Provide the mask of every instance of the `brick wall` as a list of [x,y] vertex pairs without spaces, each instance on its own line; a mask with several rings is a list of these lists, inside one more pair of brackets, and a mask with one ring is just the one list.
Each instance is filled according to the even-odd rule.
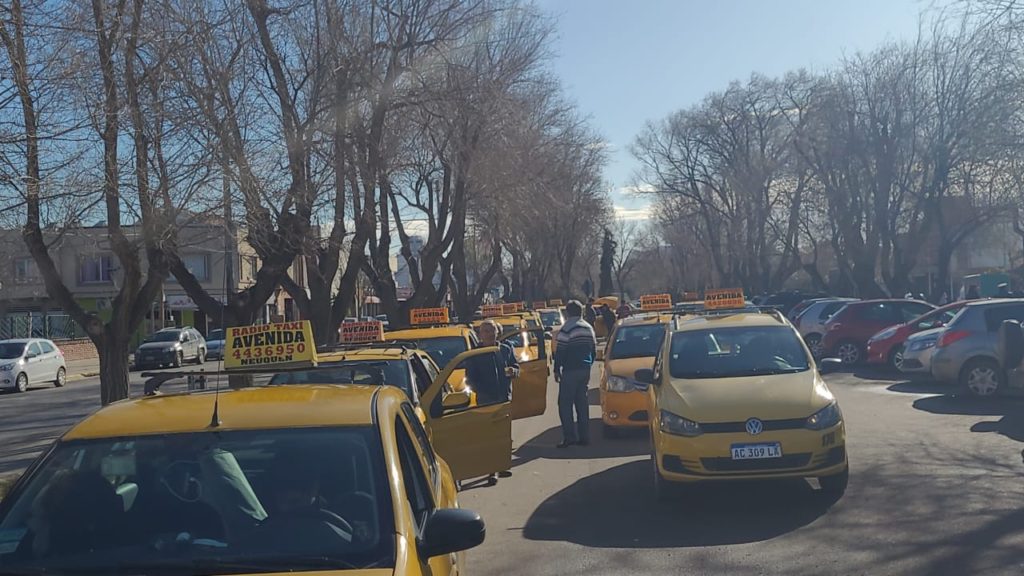
[[81,360],[98,358],[98,354],[94,344],[88,339],[77,339],[75,340],[57,340],[53,342],[60,348],[64,355],[66,360]]

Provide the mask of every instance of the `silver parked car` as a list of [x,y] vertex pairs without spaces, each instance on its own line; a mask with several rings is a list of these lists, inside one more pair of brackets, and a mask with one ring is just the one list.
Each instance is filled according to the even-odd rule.
[[207,350],[206,342],[204,338],[198,331],[191,327],[165,328],[150,335],[137,349],[135,355],[135,367],[139,370],[161,367],[165,365],[180,367],[186,361],[193,361],[197,364],[201,364],[205,361]]
[[931,358],[940,335],[945,329],[944,325],[936,328],[929,329],[913,334],[907,338],[904,344],[901,362],[898,367],[901,373],[911,376],[931,377]]
[[822,298],[816,300],[802,311],[794,323],[808,347],[816,358],[821,358],[821,343],[825,332],[824,323],[848,303],[858,300],[853,298]]
[[936,380],[946,383],[957,384],[966,392],[972,395],[984,397],[995,395],[1006,381],[1006,372],[998,360],[998,330],[1003,321],[1009,319],[1024,320],[1024,299],[993,299],[971,302],[954,317],[939,337],[931,358],[931,373]]
[[0,341],[0,388],[6,388],[21,392],[26,391],[30,385],[45,383],[61,387],[66,384],[66,366],[63,354],[51,340],[34,339],[16,339]]

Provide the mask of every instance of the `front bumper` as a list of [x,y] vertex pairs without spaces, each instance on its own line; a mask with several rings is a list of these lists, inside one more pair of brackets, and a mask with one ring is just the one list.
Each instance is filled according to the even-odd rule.
[[917,351],[907,350],[904,352],[903,363],[900,369],[901,373],[912,375],[930,375],[931,371],[931,362],[932,354],[936,348],[933,347]]
[[600,394],[602,413],[602,420],[605,425],[616,427],[642,427],[647,425],[649,420],[648,403],[648,393],[643,390],[636,390],[629,392],[610,392],[602,387]]
[[[708,433],[695,437],[684,437],[667,434],[654,427],[654,450],[659,474],[666,480],[678,482],[697,482],[715,480],[821,477],[839,473],[847,466],[844,425],[840,422],[837,426],[821,431],[802,429],[771,431],[755,436],[744,433]],[[731,447],[735,444],[765,443],[780,442],[783,456],[777,458],[742,460],[731,460]]]
[[888,364],[890,355],[892,348],[892,343],[887,341],[868,342],[866,349],[866,360],[868,364],[879,365]]
[[162,351],[155,353],[145,353],[141,354],[136,352],[134,361],[136,366],[156,366],[160,365],[171,364],[174,362],[176,351]]

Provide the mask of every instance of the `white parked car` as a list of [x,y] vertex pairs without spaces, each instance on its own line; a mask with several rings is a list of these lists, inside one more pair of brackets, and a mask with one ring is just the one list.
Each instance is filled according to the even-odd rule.
[[47,383],[60,387],[66,384],[66,366],[63,354],[51,340],[30,338],[32,339],[14,339],[0,341],[0,388],[12,389],[18,392],[25,392],[31,385]]

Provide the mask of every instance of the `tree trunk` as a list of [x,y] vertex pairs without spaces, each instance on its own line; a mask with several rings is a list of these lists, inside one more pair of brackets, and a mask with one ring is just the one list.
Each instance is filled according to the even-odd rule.
[[128,352],[130,336],[125,334],[123,330],[117,330],[108,325],[104,329],[103,336],[99,338],[92,338],[99,354],[100,384],[101,404],[105,405],[129,397],[129,369]]

